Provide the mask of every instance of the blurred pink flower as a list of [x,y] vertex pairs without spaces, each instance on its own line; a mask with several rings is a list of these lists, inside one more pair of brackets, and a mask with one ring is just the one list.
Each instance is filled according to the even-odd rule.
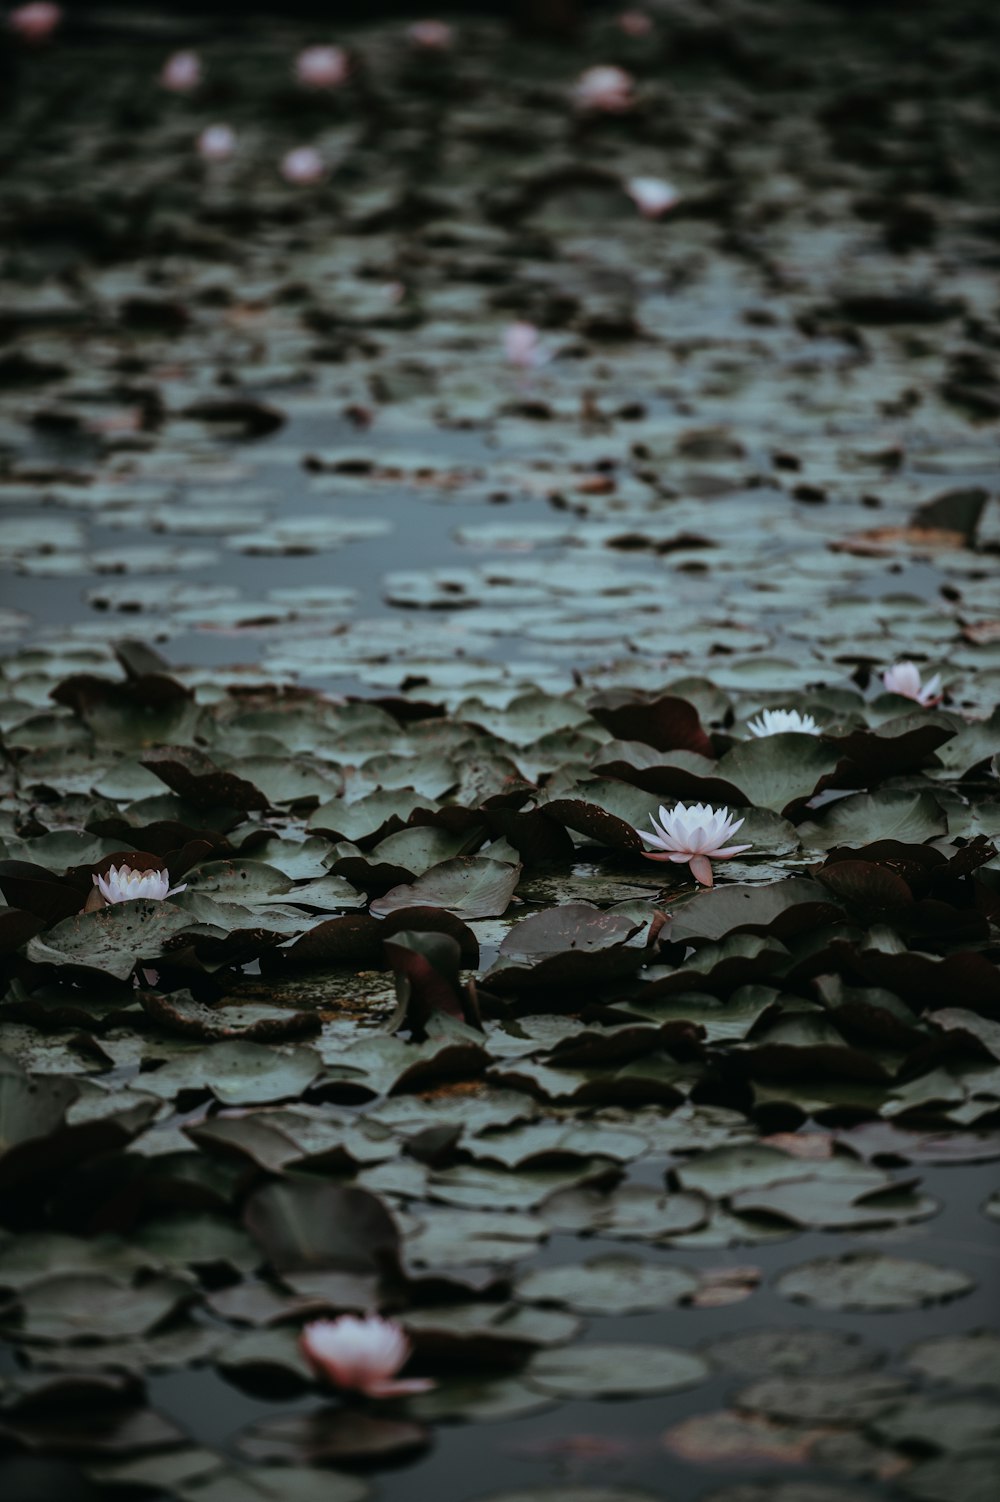
[[19,6],[10,13],[8,20],[10,27],[25,41],[32,44],[38,44],[47,41],[62,22],[62,10],[60,6],[47,0],[33,0],[33,2]]
[[535,369],[546,363],[551,357],[551,352],[542,343],[539,331],[535,325],[526,321],[515,321],[506,328],[504,335],[504,350],[507,361],[511,364],[525,370]]
[[171,92],[182,93],[191,92],[199,86],[202,76],[201,60],[198,54],[192,51],[181,51],[172,55],[164,65],[160,77],[161,85]]
[[350,71],[350,58],[344,47],[330,45],[309,46],[299,53],[295,65],[295,72],[298,82],[309,88],[322,89],[338,87],[347,81]]
[[636,9],[629,9],[620,13],[617,19],[619,27],[627,36],[634,38],[641,38],[650,34],[654,24],[652,18],[644,12]]
[[326,164],[317,149],[311,146],[302,146],[290,150],[282,159],[280,171],[287,182],[302,185],[314,184],[319,182],[326,176],[327,170]]
[[577,105],[583,110],[611,113],[624,113],[634,106],[634,80],[628,72],[614,65],[598,65],[585,70],[580,76],[574,88],[574,98]]
[[652,219],[660,218],[676,205],[680,200],[680,195],[674,185],[665,180],[639,175],[628,180],[626,190],[643,216]]
[[373,1315],[362,1318],[346,1315],[333,1320],[318,1320],[307,1324],[301,1332],[300,1346],[307,1359],[319,1375],[339,1387],[360,1392],[369,1397],[387,1397],[427,1391],[435,1385],[427,1379],[396,1379],[395,1374],[405,1365],[411,1354],[410,1344],[400,1325]]
[[726,844],[744,823],[744,817],[734,821],[727,806],[719,809],[706,804],[687,805],[678,802],[670,811],[661,805],[658,820],[650,814],[654,833],[636,830],[640,837],[656,849],[642,852],[648,860],[689,864],[692,875],[699,884],[710,887],[714,884],[711,861],[729,859],[751,848],[750,844],[732,845]]
[[408,38],[415,47],[433,51],[442,51],[450,49],[454,42],[454,29],[446,23],[435,19],[427,19],[413,23],[407,31]]
[[199,154],[207,161],[223,161],[232,156],[236,148],[236,133],[228,124],[220,123],[208,126],[200,133],[197,145]]
[[921,679],[919,669],[912,661],[904,660],[897,663],[883,673],[883,684],[886,691],[914,700],[927,709],[940,703],[943,697],[942,686],[940,674],[936,674],[924,684]]

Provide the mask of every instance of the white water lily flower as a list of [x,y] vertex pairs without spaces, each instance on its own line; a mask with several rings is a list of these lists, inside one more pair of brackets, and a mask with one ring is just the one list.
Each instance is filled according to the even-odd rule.
[[536,326],[529,322],[519,320],[512,323],[505,329],[503,341],[505,355],[508,363],[524,370],[536,369],[548,362],[552,356],[552,351],[545,346]]
[[299,146],[288,151],[282,159],[280,167],[281,174],[287,182],[299,185],[309,185],[321,182],[327,174],[326,163],[318,150],[311,146]]
[[941,701],[943,694],[940,674],[935,674],[926,684],[922,683],[919,670],[913,661],[904,660],[897,663],[883,673],[883,685],[887,691],[913,700],[925,707],[932,707]]
[[436,1384],[427,1379],[396,1379],[395,1375],[411,1356],[410,1342],[399,1325],[374,1315],[362,1318],[346,1315],[333,1320],[318,1320],[305,1325],[300,1336],[300,1345],[304,1354],[317,1373],[341,1388],[358,1391],[369,1397],[386,1397],[427,1391]]
[[199,55],[192,51],[180,51],[168,58],[160,74],[160,82],[165,89],[177,93],[187,93],[197,89],[202,80],[202,65]]
[[627,180],[626,191],[644,217],[652,219],[660,218],[679,203],[681,195],[676,187],[668,181],[650,176],[636,176]]
[[208,161],[225,161],[233,155],[237,144],[236,134],[232,127],[224,123],[206,126],[198,137],[197,148],[202,158]]
[[626,35],[632,38],[643,38],[652,32],[654,25],[653,19],[645,13],[639,10],[632,9],[621,12],[616,20],[621,31]]
[[298,82],[308,88],[321,89],[335,88],[346,82],[350,74],[350,57],[344,48],[331,45],[317,45],[305,48],[298,54],[295,64],[295,72]]
[[413,23],[407,30],[408,39],[413,46],[429,51],[446,51],[452,47],[455,39],[453,28],[443,21],[436,19],[425,19]]
[[57,4],[44,0],[31,0],[31,2],[20,6],[11,11],[7,19],[10,28],[26,42],[36,44],[47,41],[62,22],[62,8]]
[[747,721],[747,728],[753,736],[764,737],[781,733],[798,733],[816,735],[821,734],[821,729],[811,714],[802,714],[797,710],[763,709],[755,719]]
[[647,859],[690,865],[691,873],[697,882],[709,888],[714,884],[710,861],[729,859],[751,848],[750,844],[732,845],[726,844],[743,824],[745,819],[733,820],[728,807],[716,809],[706,804],[685,805],[678,802],[671,811],[660,806],[658,820],[650,814],[654,834],[649,834],[642,830],[635,831],[656,850],[642,852]]
[[615,65],[598,65],[586,69],[579,77],[574,87],[574,101],[582,110],[611,113],[623,113],[633,108],[635,101],[633,92],[635,79],[625,70]]
[[134,900],[162,900],[186,889],[186,883],[172,888],[167,870],[134,870],[124,862],[120,867],[111,866],[105,875],[93,875],[93,882],[109,905]]

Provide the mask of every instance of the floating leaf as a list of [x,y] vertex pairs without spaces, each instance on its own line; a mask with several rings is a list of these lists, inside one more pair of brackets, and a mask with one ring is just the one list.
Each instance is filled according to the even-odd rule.
[[787,1298],[827,1309],[885,1310],[915,1308],[925,1304],[952,1299],[970,1291],[974,1285],[972,1278],[955,1269],[873,1252],[850,1252],[838,1257],[820,1259],[783,1272],[777,1282],[778,1291]]
[[626,1345],[596,1342],[543,1353],[535,1357],[528,1372],[528,1382],[542,1392],[565,1398],[622,1397],[670,1392],[696,1385],[707,1378],[709,1370],[706,1362],[692,1352],[659,1345]]
[[698,1277],[691,1271],[668,1264],[642,1262],[626,1256],[606,1256],[578,1265],[547,1267],[527,1274],[516,1284],[518,1297],[530,1303],[563,1305],[584,1314],[614,1315],[657,1310],[688,1299],[698,1287]]

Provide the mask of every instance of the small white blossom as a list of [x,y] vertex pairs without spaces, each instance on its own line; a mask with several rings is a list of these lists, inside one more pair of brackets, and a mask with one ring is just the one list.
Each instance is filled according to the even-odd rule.
[[553,352],[544,345],[536,325],[525,321],[517,321],[508,325],[504,333],[504,351],[507,361],[512,365],[525,370],[536,369],[548,362]]
[[636,830],[640,836],[656,849],[643,852],[647,859],[690,865],[692,875],[701,885],[713,886],[711,861],[729,859],[751,848],[750,844],[732,845],[726,844],[743,824],[745,819],[733,820],[728,807],[716,809],[706,804],[685,805],[679,802],[670,811],[661,805],[658,820],[650,814],[654,833]]
[[232,156],[236,148],[236,133],[228,124],[220,123],[205,127],[198,139],[198,152],[206,161],[224,161]]
[[346,82],[350,73],[350,58],[344,48],[331,45],[318,45],[304,48],[296,58],[295,71],[298,82],[307,87],[317,89],[335,88]]
[[680,202],[680,193],[674,185],[665,180],[648,176],[637,176],[629,179],[626,185],[626,191],[644,217],[654,220],[661,217]]
[[574,99],[578,107],[587,111],[611,113],[623,113],[633,108],[635,101],[633,92],[635,79],[625,69],[612,65],[598,65],[587,69],[581,74],[574,88]]
[[652,18],[647,14],[639,10],[632,9],[621,12],[617,19],[617,24],[623,33],[632,38],[643,38],[652,32],[654,24]]
[[317,183],[323,180],[327,173],[327,168],[324,160],[317,149],[311,146],[300,146],[287,152],[281,162],[280,172],[287,182],[299,185],[308,185]]
[[188,93],[196,89],[202,81],[202,67],[200,57],[194,51],[183,51],[173,54],[165,63],[160,76],[161,85],[169,91],[177,93]]
[[360,1392],[369,1397],[387,1397],[430,1390],[434,1383],[426,1379],[396,1379],[395,1375],[405,1364],[411,1353],[410,1343],[399,1325],[374,1315],[362,1318],[346,1315],[334,1320],[317,1320],[306,1325],[299,1336],[301,1349],[317,1373],[339,1387]]
[[816,735],[821,734],[821,729],[811,714],[802,714],[797,710],[763,709],[756,718],[747,721],[747,728],[754,737],[763,737],[783,733],[798,733]]
[[26,42],[36,44],[47,41],[62,22],[62,10],[60,6],[47,0],[31,0],[31,2],[20,6],[11,11],[8,18],[9,27]]
[[407,30],[408,39],[413,46],[430,51],[445,51],[452,47],[455,39],[452,27],[442,21],[435,19],[427,19],[415,22]]
[[926,684],[922,683],[920,673],[915,663],[906,660],[898,662],[883,673],[883,685],[887,691],[913,700],[925,707],[932,707],[941,701],[943,694],[940,674],[935,674]]
[[138,871],[123,863],[119,868],[112,865],[104,875],[93,875],[93,882],[109,905],[136,900],[162,900],[186,889],[186,883],[172,888],[167,870],[150,870]]

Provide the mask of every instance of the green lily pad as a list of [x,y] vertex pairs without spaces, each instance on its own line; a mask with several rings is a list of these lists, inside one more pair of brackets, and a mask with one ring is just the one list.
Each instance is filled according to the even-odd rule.
[[863,1344],[859,1336],[842,1332],[796,1326],[739,1333],[713,1341],[704,1349],[714,1364],[725,1369],[753,1376],[761,1372],[788,1377],[798,1376],[844,1378],[869,1370],[878,1363],[878,1353]]
[[516,1285],[517,1297],[529,1303],[563,1305],[584,1314],[603,1315],[620,1315],[637,1312],[652,1312],[686,1300],[699,1285],[698,1276],[689,1270],[664,1263],[643,1262],[626,1256],[611,1255],[590,1260],[582,1265],[552,1266],[528,1272]]
[[827,1309],[887,1310],[916,1308],[922,1305],[956,1298],[970,1291],[975,1286],[972,1278],[956,1269],[872,1252],[851,1252],[835,1258],[820,1259],[786,1271],[777,1280],[778,1291],[786,1298]]
[[16,1327],[23,1339],[55,1343],[84,1338],[111,1341],[148,1334],[197,1297],[196,1289],[184,1278],[154,1277],[124,1285],[111,1278],[94,1273],[67,1273],[48,1277],[20,1289]]
[[906,1360],[908,1368],[931,1380],[948,1382],[958,1387],[1000,1386],[1000,1334],[989,1330],[979,1330],[968,1333],[935,1337],[918,1343],[909,1349]]
[[118,981],[126,981],[139,961],[153,962],[161,956],[169,943],[191,926],[191,916],[171,902],[132,901],[118,904],[93,912],[82,912],[59,923],[42,936],[30,940],[26,953],[33,963],[68,969],[71,973],[104,975]]
[[699,1384],[710,1375],[707,1363],[692,1352],[664,1346],[593,1343],[545,1352],[534,1358],[526,1376],[529,1383],[543,1393],[564,1398],[605,1398],[656,1394],[676,1391]]

